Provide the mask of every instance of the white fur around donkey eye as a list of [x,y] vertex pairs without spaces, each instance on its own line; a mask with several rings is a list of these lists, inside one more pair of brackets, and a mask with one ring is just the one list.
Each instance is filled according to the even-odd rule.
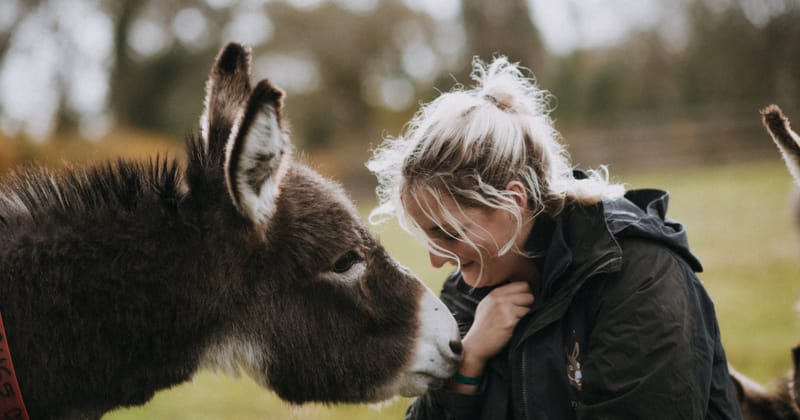
[[332,280],[349,283],[358,281],[366,269],[366,263],[362,257],[355,251],[348,251],[338,257],[325,276]]
[[333,272],[341,274],[345,273],[351,269],[356,264],[363,261],[361,257],[357,252],[353,251],[349,251],[344,254],[338,258],[334,265],[332,269]]

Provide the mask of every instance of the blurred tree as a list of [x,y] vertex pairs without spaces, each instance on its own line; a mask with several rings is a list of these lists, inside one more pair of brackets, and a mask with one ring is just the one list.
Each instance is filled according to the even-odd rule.
[[[555,116],[565,124],[596,126],[623,123],[619,117],[635,111],[640,116],[702,119],[736,110],[748,113],[769,102],[777,102],[790,109],[800,104],[800,51],[795,44],[800,35],[800,3],[796,0],[679,0],[658,24],[632,34],[615,46],[572,51],[561,56],[548,53],[531,18],[530,0],[457,0],[461,15],[436,16],[422,0],[283,0],[242,2],[209,0],[5,0],[0,3],[0,129],[20,129],[26,119],[57,114],[31,133],[46,136],[48,128],[80,127],[109,113],[119,125],[166,131],[178,139],[189,129],[195,128],[202,105],[204,80],[216,50],[228,40],[242,40],[254,48],[254,78],[270,78],[287,91],[287,111],[299,143],[309,147],[329,147],[348,155],[357,150],[363,153],[386,132],[396,134],[418,104],[453,86],[453,79],[469,84],[470,57],[477,55],[486,60],[499,53],[534,70],[541,85],[555,93]],[[576,25],[593,17],[574,14],[578,2],[570,1]]]
[[[114,0],[103,4],[114,21],[113,44],[113,64],[110,80],[110,107],[113,111],[118,124],[169,132],[178,136],[196,127],[198,116],[202,109],[203,83],[214,56],[216,45],[207,45],[196,50],[190,50],[182,43],[176,42],[174,34],[161,28],[170,28],[180,11],[199,5],[206,15],[222,15],[221,19],[229,18],[228,13],[212,10],[201,2],[189,0],[178,0],[162,1]],[[137,51],[135,37],[148,30],[154,33],[152,51]],[[218,37],[219,28],[207,26],[201,29],[208,30],[213,38]],[[163,40],[154,36],[162,31]],[[155,27],[142,26],[149,23]]]
[[[659,27],[637,32],[620,44],[606,48],[577,51],[558,60],[554,71],[546,74],[550,79],[548,84],[559,99],[559,114],[570,120],[595,116],[605,120],[613,114],[637,109],[652,112],[679,112],[700,117],[705,113],[719,113],[741,108],[754,109],[771,100],[794,104],[800,100],[800,51],[793,42],[800,36],[800,29],[796,23],[800,17],[800,4],[794,0],[737,0],[727,3],[711,0],[695,0],[685,3],[685,43],[676,43],[666,38]],[[750,9],[764,7],[758,20]]]
[[677,82],[679,74],[680,62],[676,60],[675,53],[666,46],[663,37],[655,31],[637,33],[623,48],[615,50],[611,59],[624,66],[626,74],[624,78],[626,86],[622,102],[626,108],[661,110],[673,108],[679,101],[679,91],[677,87]]
[[[258,47],[255,51],[256,55],[291,54],[293,50],[305,50],[319,77],[318,89],[288,96],[291,106],[287,108],[295,130],[309,146],[324,146],[349,142],[363,145],[370,142],[377,143],[381,132],[385,127],[376,126],[385,112],[404,111],[417,97],[413,81],[413,70],[406,67],[403,60],[408,48],[417,45],[440,55],[432,45],[436,35],[436,24],[431,17],[412,11],[399,1],[379,1],[373,10],[359,12],[346,9],[334,4],[326,3],[310,11],[299,10],[283,3],[270,3],[267,10],[275,25],[273,37],[269,43]],[[260,77],[287,76],[279,73],[274,75],[260,73]],[[404,98],[406,102],[398,102],[395,109],[385,109]],[[411,60],[410,66],[428,65]],[[392,90],[392,83],[401,88]],[[429,90],[429,83],[420,90]],[[438,61],[438,55],[430,59]]]
[[542,84],[555,95],[554,112],[561,119],[574,123],[585,115],[586,103],[585,87],[587,83],[585,79],[589,74],[586,63],[588,54],[584,51],[577,50],[559,60],[552,73],[543,77],[547,80]]
[[616,116],[617,117],[623,106],[622,100],[625,88],[625,69],[619,62],[613,62],[604,66],[592,79],[586,90],[588,117],[594,120],[601,120],[611,124]]
[[691,4],[689,16],[690,37],[686,46],[676,57],[683,65],[679,75],[682,104],[692,109],[706,109],[723,106],[727,109],[744,106],[750,108],[763,106],[769,102],[779,101],[786,106],[796,107],[800,101],[800,51],[795,44],[800,32],[797,23],[800,19],[800,3],[790,0],[735,0],[722,9],[717,1],[700,0]]
[[[487,61],[495,55],[502,54],[506,56],[512,61],[519,61],[524,67],[540,69],[544,64],[547,54],[539,33],[532,20],[528,0],[507,0],[503,1],[487,0],[462,0],[462,17],[467,37],[469,56],[476,55]],[[467,64],[461,69],[470,69]],[[466,74],[465,70],[460,70],[462,75]],[[459,80],[466,80],[466,77],[460,77]]]
[[[759,78],[766,94],[775,102],[785,104],[800,105],[800,49],[796,43],[800,38],[800,4],[795,3],[793,7],[771,19],[762,30],[763,35],[757,48],[770,52],[760,64]],[[764,73],[771,73],[770,77]]]
[[692,35],[686,48],[681,55],[684,63],[683,74],[682,98],[685,105],[692,107],[706,105],[712,102],[739,102],[749,99],[757,99],[763,95],[762,87],[756,83],[760,70],[751,63],[758,63],[765,52],[757,48],[759,33],[758,29],[747,19],[739,8],[732,7],[720,12],[714,12],[705,1],[697,1],[692,7],[690,22]]
[[3,111],[0,120],[4,126],[22,126],[35,137],[45,137],[52,128],[73,127],[84,113],[92,113],[102,106],[103,89],[86,90],[87,81],[99,75],[101,79],[97,82],[102,84],[105,48],[95,37],[102,38],[108,26],[103,14],[96,11],[96,2],[89,0],[70,2],[23,0],[11,0],[2,4],[0,34],[0,106]]
[[13,1],[13,7],[5,12],[8,13],[13,13],[13,15],[9,22],[9,26],[0,31],[0,57],[4,56],[10,46],[12,34],[13,34],[24,20],[20,18],[31,13],[31,11],[38,7],[41,0],[21,0],[19,1]]
[[[429,91],[432,83],[460,49],[441,41],[453,23],[435,21],[432,16],[413,10],[403,1],[382,0],[358,8],[356,3],[329,0],[310,6],[288,0],[271,2],[219,2],[195,0],[75,0],[84,7],[92,7],[111,22],[109,33],[92,33],[96,38],[108,37],[111,46],[107,57],[100,57],[107,69],[107,105],[117,124],[164,131],[180,137],[189,127],[195,127],[202,104],[203,83],[216,50],[228,41],[243,41],[254,48],[254,77],[272,77],[289,92],[290,112],[297,131],[313,146],[331,145],[334,138],[369,141],[379,136],[378,120],[407,112],[417,96],[416,90]],[[78,15],[62,16],[60,0],[30,0],[15,8],[22,22],[30,22],[37,27],[39,39],[13,37],[19,23],[0,29],[0,53],[22,55],[27,47],[45,41],[59,44],[57,63],[73,62],[79,74],[82,65],[75,35],[65,36],[60,28],[80,27],[85,24]],[[71,108],[70,85],[74,83],[68,68],[56,64],[54,89],[35,93],[54,98],[58,104],[55,114],[60,127],[74,126],[81,117],[80,110]],[[313,73],[310,80],[297,81],[297,65]],[[37,10],[46,12],[44,18],[34,18]],[[275,56],[284,57],[281,63],[275,64]]]

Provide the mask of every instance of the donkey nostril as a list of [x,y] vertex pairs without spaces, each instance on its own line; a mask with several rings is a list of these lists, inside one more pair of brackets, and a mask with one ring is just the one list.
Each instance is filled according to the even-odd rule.
[[453,340],[449,342],[449,346],[453,353],[457,355],[460,355],[463,349],[462,344],[459,340]]

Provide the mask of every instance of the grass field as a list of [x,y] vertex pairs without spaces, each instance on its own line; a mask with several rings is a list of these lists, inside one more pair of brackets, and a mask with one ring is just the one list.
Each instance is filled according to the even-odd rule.
[[[628,183],[629,188],[660,187],[671,192],[670,216],[685,223],[693,249],[704,263],[705,271],[701,276],[716,304],[725,346],[730,360],[739,370],[765,383],[788,369],[790,364],[789,348],[798,340],[798,323],[794,308],[798,293],[800,254],[787,198],[791,179],[776,154],[774,162],[739,164],[654,173],[628,173],[616,180]],[[399,399],[378,407],[351,405],[329,407],[321,405],[292,406],[280,401],[269,391],[261,389],[247,378],[236,379],[202,372],[191,382],[160,393],[147,406],[120,410],[106,415],[105,420],[142,419],[331,419],[351,420],[380,418],[401,419],[409,400]],[[422,277],[437,292],[446,273],[429,268],[426,254],[392,223],[374,228],[384,244],[395,257]],[[360,203],[366,213],[371,203]]]

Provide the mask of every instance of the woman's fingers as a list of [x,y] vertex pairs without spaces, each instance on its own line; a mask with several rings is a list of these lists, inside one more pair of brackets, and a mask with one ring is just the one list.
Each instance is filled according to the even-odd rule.
[[473,324],[464,341],[465,348],[469,348],[470,352],[481,360],[485,360],[492,356],[504,347],[510,338],[517,323],[529,311],[535,297],[530,293],[529,286],[523,282],[504,285],[495,289],[481,301],[477,307]]
[[514,294],[524,292],[530,293],[530,287],[528,282],[520,281],[512,282],[496,288],[490,293],[498,295]]
[[494,289],[489,295],[493,299],[500,303],[510,303],[519,306],[530,307],[534,301],[534,297],[530,290],[529,286],[527,282],[513,282]]

